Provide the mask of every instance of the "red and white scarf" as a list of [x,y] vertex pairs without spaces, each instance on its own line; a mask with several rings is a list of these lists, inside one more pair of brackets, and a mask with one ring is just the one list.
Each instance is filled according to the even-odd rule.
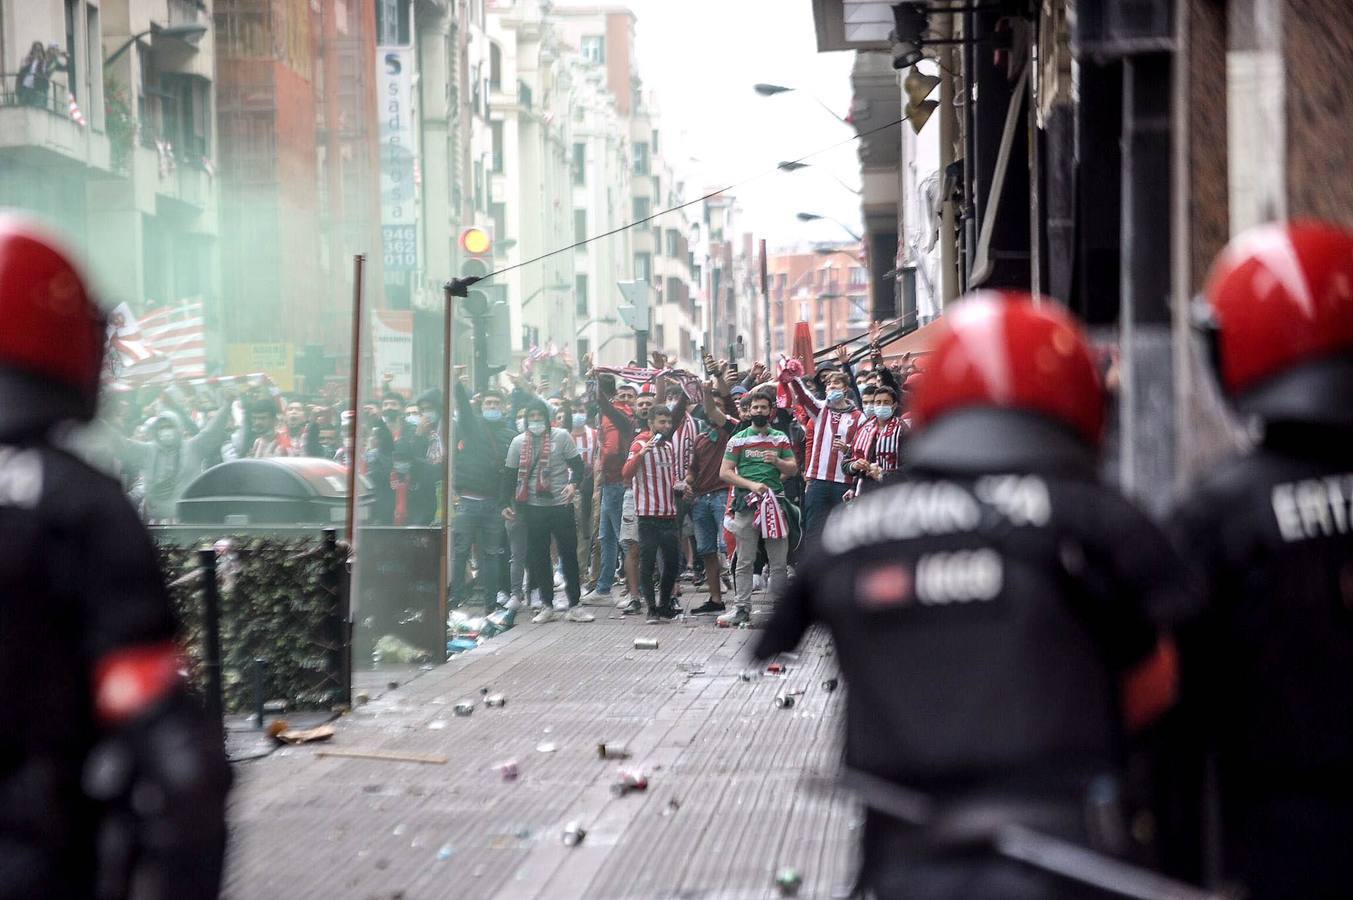
[[749,491],[746,501],[754,510],[754,520],[758,527],[761,537],[767,540],[787,539],[789,535],[789,521],[774,492],[767,491],[764,495]]
[[[529,478],[531,469],[537,458],[535,454],[536,436],[529,431],[524,432],[517,476],[517,482],[515,498],[517,502],[527,502],[530,494]],[[535,489],[537,494],[548,495],[551,488],[549,473],[549,462],[552,450],[552,429],[547,428],[540,437],[539,456],[540,463],[537,469]]]

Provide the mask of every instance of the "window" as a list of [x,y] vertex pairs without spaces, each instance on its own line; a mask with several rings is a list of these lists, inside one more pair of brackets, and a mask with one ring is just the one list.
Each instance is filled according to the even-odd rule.
[[652,151],[656,154],[660,153],[659,144],[659,131],[656,129],[652,129],[651,142]]
[[490,204],[489,210],[493,225],[494,231],[494,240],[506,240],[507,236],[506,211],[506,204],[499,202],[495,202]]
[[685,298],[684,286],[679,278],[675,277],[668,277],[666,280],[666,285],[664,293],[664,302],[670,304],[685,305],[686,296]]
[[[651,212],[651,202],[649,198],[641,197],[635,197],[633,200],[633,216],[632,221],[638,223],[650,216]],[[645,231],[649,226],[647,223],[636,226]]]
[[587,213],[586,209],[576,208],[574,211],[574,238],[575,242],[581,242],[586,240],[588,236]]
[[868,281],[868,274],[866,269],[862,267],[853,267],[850,272],[849,284],[855,286],[866,285]]
[[491,90],[500,90],[502,79],[502,55],[500,47],[497,43],[490,43],[489,86]]
[[493,173],[500,174],[504,172],[504,136],[503,123],[499,121],[490,122],[492,146],[491,169]]
[[665,338],[665,327],[661,324],[657,324],[654,329],[654,335],[655,343],[658,348],[665,348],[666,341]]
[[681,234],[679,230],[675,229],[669,229],[664,232],[665,242],[665,255],[675,258],[680,256],[680,246]]
[[576,359],[581,360],[587,356],[590,351],[590,341],[585,338],[579,338],[577,341],[577,352]]
[[589,313],[588,284],[588,275],[584,273],[575,274],[575,306],[576,314],[581,317],[587,317]]
[[586,143],[574,143],[572,147],[572,161],[571,165],[572,185],[584,185],[586,181]]
[[584,59],[595,64],[605,64],[605,37],[600,35],[582,36],[581,43],[581,54]]
[[633,145],[633,170],[635,174],[646,175],[650,174],[649,147],[648,143],[643,142],[638,142]]
[[635,279],[647,282],[651,281],[652,277],[652,254],[645,252],[635,254]]

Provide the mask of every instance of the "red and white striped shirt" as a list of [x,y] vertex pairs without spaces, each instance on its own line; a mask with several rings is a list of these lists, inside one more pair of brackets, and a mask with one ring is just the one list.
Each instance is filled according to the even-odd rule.
[[585,472],[592,471],[597,462],[595,455],[597,440],[596,430],[592,426],[584,425],[581,430],[572,430],[572,436],[581,456]]
[[693,459],[694,445],[698,432],[693,418],[687,413],[673,430],[672,441],[675,451],[675,476],[678,481],[685,480],[689,472]]
[[834,440],[839,439],[849,447],[852,443],[862,415],[858,409],[834,409],[808,391],[800,378],[788,382],[789,388],[812,421],[811,444],[807,467],[803,474],[807,480],[819,480],[840,483],[848,483],[849,479],[842,469],[842,452],[834,446]]
[[647,454],[639,454],[643,447],[651,438],[651,433],[646,431],[638,436],[630,448],[630,453],[623,469],[623,476],[627,479],[632,478],[637,515],[641,517],[675,518],[677,512],[674,491],[676,462],[676,451],[671,440],[665,438],[652,446]]

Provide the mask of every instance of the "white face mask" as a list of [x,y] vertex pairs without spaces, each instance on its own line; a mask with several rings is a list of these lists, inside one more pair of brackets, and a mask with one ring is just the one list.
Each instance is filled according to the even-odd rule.
[[893,415],[894,411],[891,406],[875,406],[874,411],[875,417],[880,421],[888,421]]
[[534,435],[542,435],[546,428],[545,422],[533,421],[527,424],[528,430]]

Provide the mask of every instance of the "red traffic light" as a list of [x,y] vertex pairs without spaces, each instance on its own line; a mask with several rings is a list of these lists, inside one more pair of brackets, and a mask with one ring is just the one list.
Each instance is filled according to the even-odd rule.
[[493,238],[491,233],[488,229],[477,226],[472,226],[461,229],[459,237],[459,247],[468,254],[478,256],[490,255],[492,251]]

